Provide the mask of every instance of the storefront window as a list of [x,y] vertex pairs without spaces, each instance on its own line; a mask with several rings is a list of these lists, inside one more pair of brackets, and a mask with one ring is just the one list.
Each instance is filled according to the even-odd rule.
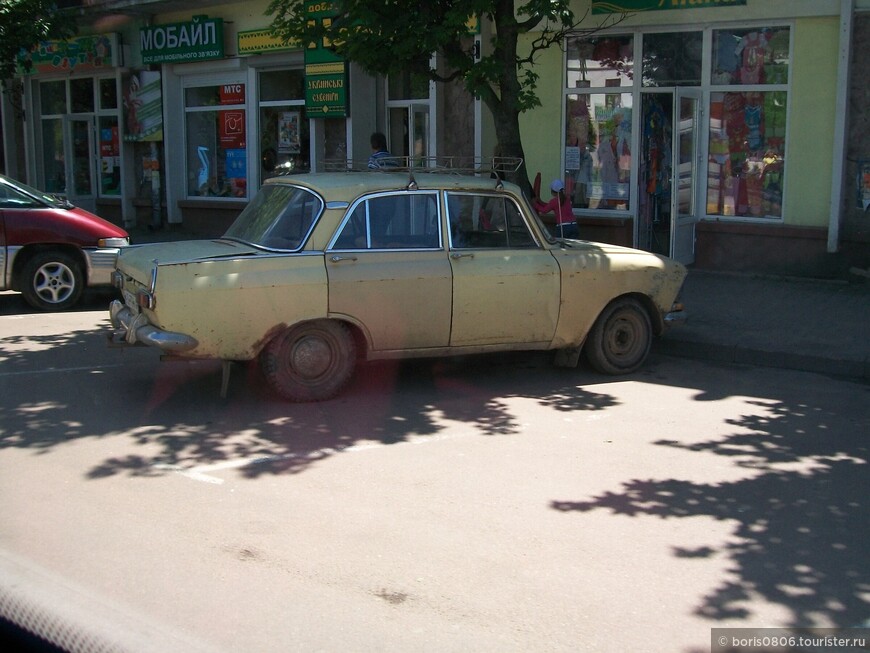
[[707,203],[707,213],[713,215],[748,217],[769,217],[778,218],[782,216],[782,187],[785,153],[785,124],[787,92],[768,92],[720,92],[711,94]]
[[66,83],[63,81],[54,81],[50,82],[43,82],[39,84],[40,94],[40,111],[43,116],[65,114],[67,113]]
[[310,142],[309,125],[304,106],[304,76],[302,70],[283,70],[277,71],[261,72],[259,76],[259,129],[260,175],[261,181],[270,177],[291,172],[306,172],[310,170]]
[[577,88],[625,86],[631,86],[633,82],[634,52],[634,40],[632,35],[587,39],[569,39],[567,46],[567,83],[569,88]]
[[790,37],[790,31],[788,27],[771,29],[713,30],[712,76],[711,80],[714,85],[786,84],[788,80]]
[[388,79],[388,100],[421,99],[428,100],[430,82],[427,77],[409,72],[405,72],[397,74],[390,75]]
[[70,85],[72,105],[72,113],[90,113],[94,111],[94,82],[92,78],[83,78],[79,79],[74,79],[70,80]]
[[327,118],[323,120],[324,134],[324,142],[323,157],[325,161],[335,160],[343,162],[347,160],[347,118]]
[[238,82],[218,85],[186,88],[185,98],[187,155],[187,193],[192,196],[227,197],[243,198],[247,196],[247,171],[245,85]]
[[566,101],[566,117],[565,164],[566,189],[575,208],[588,209],[628,210],[630,193],[632,120],[632,97],[630,93],[601,94],[597,93],[567,94]]
[[[762,218],[781,218],[784,167],[790,42],[789,27],[713,30],[711,72],[710,117],[707,198],[707,213],[711,215]],[[745,90],[745,86],[768,87],[763,90]]]
[[105,110],[114,109],[118,109],[118,98],[116,82],[115,78],[101,78],[99,82],[100,109]]
[[703,37],[702,32],[675,32],[671,33],[652,33],[643,35],[642,79],[644,87],[662,87],[697,86],[701,84]]

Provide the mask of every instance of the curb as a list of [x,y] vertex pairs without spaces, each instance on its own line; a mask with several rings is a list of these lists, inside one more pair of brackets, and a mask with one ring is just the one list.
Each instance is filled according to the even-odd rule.
[[658,353],[674,357],[704,360],[716,363],[766,367],[816,373],[870,382],[870,360],[831,359],[827,357],[789,352],[754,349],[740,346],[708,342],[662,338],[653,345]]

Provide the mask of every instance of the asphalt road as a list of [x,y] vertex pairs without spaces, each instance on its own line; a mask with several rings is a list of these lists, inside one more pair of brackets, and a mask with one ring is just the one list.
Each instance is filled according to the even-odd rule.
[[695,653],[710,650],[711,627],[851,626],[869,618],[867,555],[870,386],[774,369],[729,368],[653,355],[644,371],[621,379],[551,367],[547,355],[533,354],[367,365],[344,395],[330,402],[295,406],[273,397],[255,368],[235,368],[227,400],[221,400],[219,363],[159,363],[156,351],[107,349],[104,298],[91,299],[80,312],[46,315],[29,312],[12,294],[0,294],[0,603],[10,593],[52,629],[58,619],[93,637],[125,642],[130,651],[650,651]]

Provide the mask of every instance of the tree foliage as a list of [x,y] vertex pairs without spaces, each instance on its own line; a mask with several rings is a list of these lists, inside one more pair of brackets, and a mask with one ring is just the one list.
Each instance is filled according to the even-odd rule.
[[[500,151],[506,156],[523,156],[518,115],[541,104],[536,91],[538,77],[534,66],[542,50],[562,44],[568,35],[592,32],[602,28],[580,29],[588,14],[576,16],[570,8],[570,0],[428,0],[333,0],[334,18],[331,22],[306,21],[306,7],[312,4],[310,0],[272,0],[266,14],[273,17],[272,30],[276,35],[288,41],[307,43],[331,42],[337,53],[372,74],[387,75],[411,71],[438,82],[459,81],[475,96],[480,98],[493,114]],[[476,53],[469,25],[475,19],[492,22],[493,33],[483,54]],[[431,55],[438,53],[442,67],[430,66]],[[607,22],[613,24],[622,18],[615,18]],[[525,44],[520,40],[528,34]]]
[[76,27],[72,16],[65,12],[59,11],[55,0],[1,0],[0,5],[0,78],[4,84],[16,74],[17,58],[21,50],[29,50],[41,40],[54,39],[60,40],[68,38],[76,33]]

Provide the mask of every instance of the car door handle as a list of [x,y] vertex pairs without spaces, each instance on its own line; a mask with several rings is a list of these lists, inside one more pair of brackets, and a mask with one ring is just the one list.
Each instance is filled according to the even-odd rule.
[[334,255],[330,258],[331,262],[338,262],[346,260],[352,261],[356,261],[358,257],[354,256],[345,256],[347,257],[336,255]]
[[455,252],[451,254],[451,258],[453,259],[457,259],[457,260],[464,257],[473,258],[474,258],[474,254],[472,253],[463,253]]

